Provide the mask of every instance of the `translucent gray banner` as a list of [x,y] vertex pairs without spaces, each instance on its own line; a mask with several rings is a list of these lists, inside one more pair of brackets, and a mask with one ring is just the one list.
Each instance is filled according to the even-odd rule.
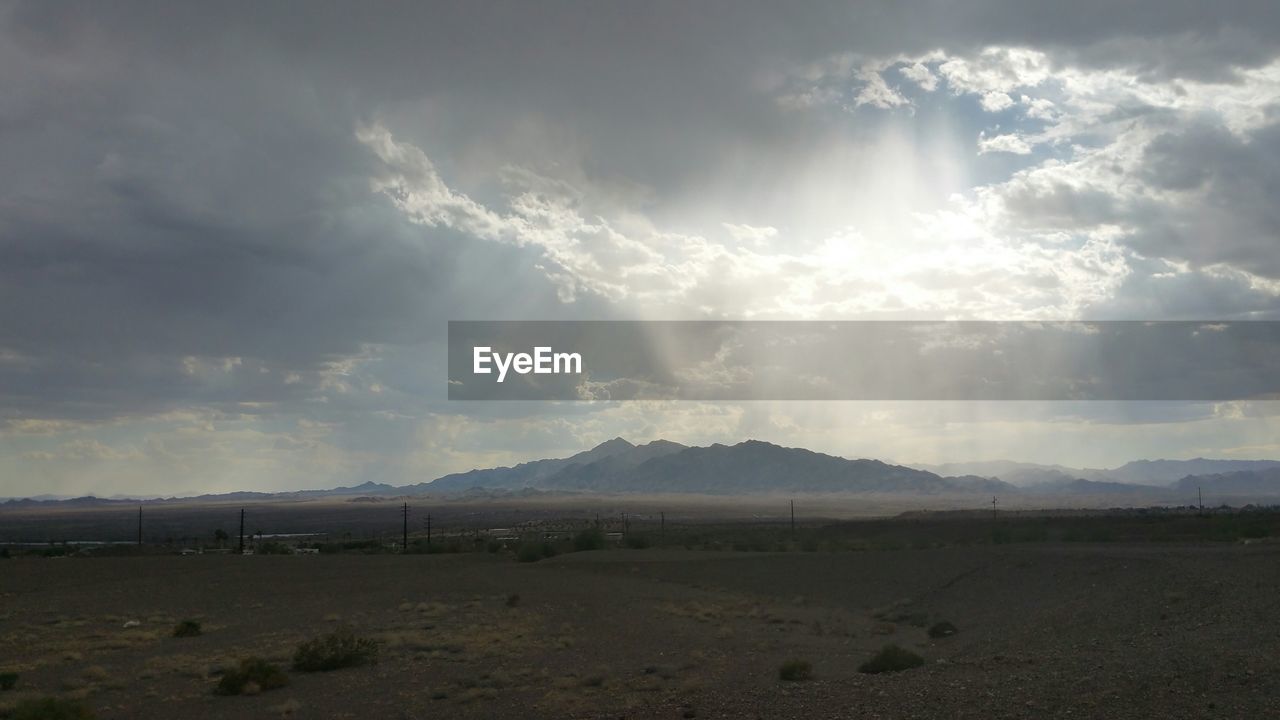
[[1155,400],[1212,401],[1280,398],[1280,322],[1148,322],[746,321],[457,321],[449,323],[448,397],[452,400],[605,400],[670,399],[710,401],[765,400]]

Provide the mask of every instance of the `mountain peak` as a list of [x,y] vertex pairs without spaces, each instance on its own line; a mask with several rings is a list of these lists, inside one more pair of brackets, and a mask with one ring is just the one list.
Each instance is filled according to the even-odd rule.
[[621,437],[615,437],[596,446],[589,452],[595,452],[599,451],[608,452],[617,452],[629,449],[635,447],[632,443]]
[[747,439],[738,443],[733,447],[758,447],[777,448],[788,449],[776,444],[761,440],[755,439]]

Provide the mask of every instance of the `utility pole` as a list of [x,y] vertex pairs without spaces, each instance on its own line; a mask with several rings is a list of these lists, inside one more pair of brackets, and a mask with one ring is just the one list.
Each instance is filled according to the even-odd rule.
[[796,527],[795,526],[795,513],[794,502],[793,498],[790,502],[790,517],[791,535],[794,540]]
[[239,554],[244,555],[244,535],[245,511],[242,507],[240,515],[239,542]]
[[993,521],[997,520],[997,506],[998,500],[994,495],[992,500],[993,516]]
[[141,547],[143,543],[142,524],[142,507],[140,504],[138,508],[137,529],[137,545]]
[[665,512],[660,512],[660,545],[665,545]]
[[409,507],[407,502],[404,502],[402,510],[402,553],[408,553],[407,536],[408,521],[409,511]]
[[1203,503],[1202,490],[1200,486],[1197,487],[1199,511],[1202,516],[1204,513],[1204,507]]
[[432,541],[432,531],[431,516],[428,512],[426,519],[427,547],[430,548]]

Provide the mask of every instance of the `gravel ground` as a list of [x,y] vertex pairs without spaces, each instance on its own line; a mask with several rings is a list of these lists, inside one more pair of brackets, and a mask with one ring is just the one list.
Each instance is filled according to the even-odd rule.
[[[658,550],[576,553],[528,565],[491,555],[235,557],[21,558],[0,562],[0,669],[20,672],[17,689],[0,694],[0,711],[26,697],[57,695],[82,699],[100,718],[651,718],[1211,718],[1280,717],[1280,684],[1271,666],[1280,650],[1280,546],[1264,544],[1203,546],[1032,544],[1009,546],[843,553],[716,553]],[[382,643],[377,664],[325,673],[290,672],[289,686],[251,696],[214,695],[219,670],[247,655],[266,657],[287,670],[297,642],[345,626]],[[911,649],[927,661],[911,671],[876,675],[858,673],[859,665],[889,642]],[[814,677],[798,683],[778,680],[778,667],[790,658],[811,662]],[[170,638],[172,625],[184,618],[200,619],[205,633],[195,638]],[[931,640],[925,628],[943,619],[956,624],[956,635]]]

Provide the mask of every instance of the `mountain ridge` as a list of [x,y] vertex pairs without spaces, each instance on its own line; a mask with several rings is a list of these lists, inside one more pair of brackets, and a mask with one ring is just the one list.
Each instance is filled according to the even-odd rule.
[[201,501],[249,501],[298,498],[382,498],[427,495],[537,494],[590,492],[618,494],[694,493],[711,495],[789,493],[1011,494],[1048,496],[1186,494],[1201,491],[1219,495],[1280,496],[1280,461],[1194,459],[1188,460],[1134,460],[1110,470],[1036,464],[1002,460],[931,465],[894,464],[875,459],[853,459],[751,439],[732,445],[689,446],[661,439],[637,445],[619,436],[568,457],[538,459],[512,465],[448,474],[434,480],[400,486],[370,481],[350,486],[279,492],[239,491],[183,497],[133,499],[124,497],[10,498],[3,505],[170,503]]

